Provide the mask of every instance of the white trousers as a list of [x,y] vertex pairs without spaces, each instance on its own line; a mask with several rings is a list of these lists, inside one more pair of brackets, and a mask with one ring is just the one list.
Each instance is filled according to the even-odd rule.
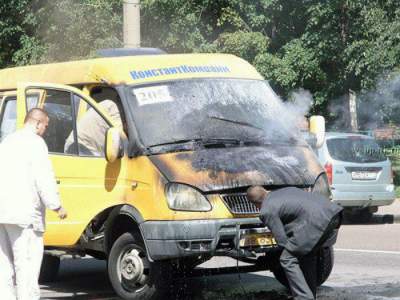
[[40,291],[38,281],[43,254],[43,233],[35,231],[31,228],[25,228],[12,224],[0,224],[0,298],[6,300],[35,300],[40,299]]

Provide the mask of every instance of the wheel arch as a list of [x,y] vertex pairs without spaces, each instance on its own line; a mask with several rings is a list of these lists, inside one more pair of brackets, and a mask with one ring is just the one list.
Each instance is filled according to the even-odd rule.
[[145,243],[140,227],[140,224],[144,222],[143,218],[139,211],[134,207],[130,205],[125,204],[113,208],[108,217],[105,224],[104,237],[104,249],[106,254],[108,255],[115,240],[121,235],[126,232],[135,232],[140,235]]

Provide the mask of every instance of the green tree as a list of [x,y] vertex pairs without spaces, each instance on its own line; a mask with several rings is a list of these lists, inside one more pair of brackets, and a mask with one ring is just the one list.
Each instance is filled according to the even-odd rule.
[[122,0],[85,0],[81,1],[73,0],[61,0],[55,1],[49,0],[45,1],[41,0],[36,0],[40,6],[38,10],[38,15],[39,23],[37,27],[36,35],[44,49],[40,62],[62,61],[81,58],[95,55],[96,50],[103,48],[120,47],[122,44]]
[[0,68],[3,68],[13,64],[13,57],[15,52],[26,44],[32,35],[37,21],[35,16],[31,9],[29,0],[9,0],[9,1],[0,1]]
[[9,65],[20,65],[77,59],[95,55],[97,49],[112,47],[120,47],[122,43],[122,0],[60,0],[56,1],[48,0],[13,0],[0,4],[0,13],[2,17],[0,23],[0,63],[3,67]]
[[[162,48],[171,53],[181,52],[221,52],[235,54],[251,62],[283,97],[287,97],[294,89],[303,88],[309,90],[315,98],[314,110],[332,119],[336,116],[330,114],[330,106],[346,107],[350,90],[357,91],[361,103],[367,103],[366,91],[375,87],[379,78],[385,78],[395,69],[400,67],[400,3],[396,0],[377,1],[373,0],[333,0],[329,1],[311,0],[286,1],[282,0],[257,0],[251,1],[230,0],[141,0],[142,45]],[[83,58],[94,55],[97,48],[122,47],[122,0],[12,0],[0,2],[0,67]]]
[[381,75],[391,72],[400,62],[399,18],[400,4],[395,1],[355,1],[337,0],[324,3],[320,2],[311,6],[308,11],[310,18],[302,37],[308,48],[315,53],[316,57],[321,63],[321,67],[327,76],[327,85],[324,89],[326,93],[326,101],[331,102],[324,105],[346,106],[348,99],[346,95],[352,90],[362,94],[366,90],[375,88],[377,81]]
[[145,44],[163,48],[170,52],[214,51],[233,53],[250,61],[271,83],[274,88],[285,97],[293,90],[301,87],[311,91],[315,100],[314,110],[330,117],[329,106],[346,107],[350,90],[360,93],[375,86],[378,78],[383,74],[388,73],[400,64],[400,3],[394,0],[382,1],[341,0],[323,1],[312,0],[290,1],[279,0],[231,1],[220,1],[197,0],[193,1],[175,0],[142,0],[144,14],[143,27]]

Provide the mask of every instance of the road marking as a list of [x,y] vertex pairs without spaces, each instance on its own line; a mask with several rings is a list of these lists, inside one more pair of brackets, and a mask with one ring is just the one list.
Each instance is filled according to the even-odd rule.
[[334,248],[335,251],[350,252],[355,252],[368,253],[372,253],[387,254],[400,255],[400,251],[390,251],[378,250],[374,250],[356,249],[350,249],[338,248]]

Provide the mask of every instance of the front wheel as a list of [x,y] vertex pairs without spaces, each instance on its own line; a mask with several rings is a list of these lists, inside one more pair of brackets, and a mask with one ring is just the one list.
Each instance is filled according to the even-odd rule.
[[[328,247],[320,250],[318,255],[317,262],[317,286],[321,286],[328,278],[333,268],[334,262],[334,254],[333,247]],[[276,279],[283,285],[288,288],[289,287],[287,279],[283,269],[279,263],[270,271],[272,271]]]
[[146,250],[140,237],[128,232],[121,235],[114,243],[111,249],[108,260],[108,275],[115,292],[123,299],[133,300],[140,299],[140,300],[151,299],[164,292],[168,278],[168,273],[163,263],[157,262],[153,263],[148,260]]

